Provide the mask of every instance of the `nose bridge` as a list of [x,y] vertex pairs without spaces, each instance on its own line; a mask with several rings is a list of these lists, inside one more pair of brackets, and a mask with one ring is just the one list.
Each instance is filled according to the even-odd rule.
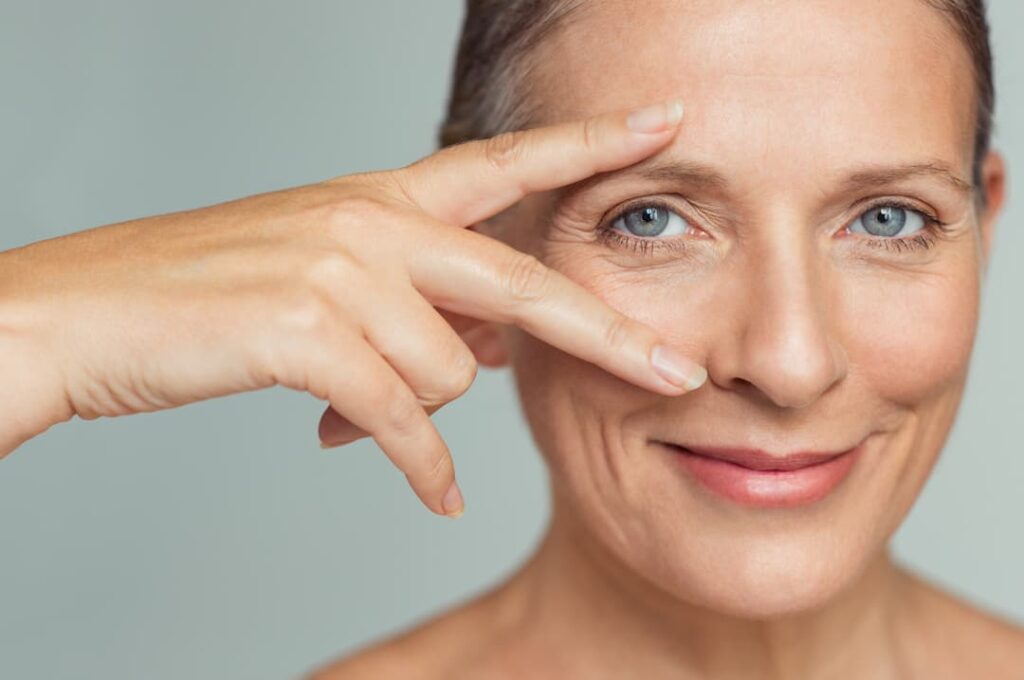
[[738,310],[735,354],[725,365],[732,365],[730,380],[750,383],[777,405],[787,407],[801,407],[811,404],[845,374],[845,354],[829,316],[835,302],[829,272],[811,229],[799,224],[790,213],[777,215],[753,230],[757,235],[746,238],[741,247],[742,292],[747,301],[734,308]]

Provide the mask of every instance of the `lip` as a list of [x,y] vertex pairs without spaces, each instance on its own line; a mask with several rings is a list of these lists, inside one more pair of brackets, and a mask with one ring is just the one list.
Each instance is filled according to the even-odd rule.
[[812,504],[825,498],[846,478],[866,444],[866,439],[850,450],[838,452],[801,452],[780,456],[757,450],[728,448],[686,447],[666,442],[657,442],[676,456],[686,472],[703,487],[721,497],[741,505],[753,507],[794,507]]
[[745,449],[737,448],[681,446],[679,447],[699,456],[718,459],[758,471],[789,471],[823,463],[828,461],[851,450],[830,452],[802,451],[783,455],[773,454],[757,449]]

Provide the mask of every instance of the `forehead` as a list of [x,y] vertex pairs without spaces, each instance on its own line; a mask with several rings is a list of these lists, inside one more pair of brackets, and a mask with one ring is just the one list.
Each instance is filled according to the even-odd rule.
[[830,153],[841,154],[844,161],[918,160],[925,154],[966,170],[972,162],[975,97],[970,59],[961,38],[943,13],[921,0],[587,0],[537,49],[538,65],[531,75],[531,88],[545,122],[572,119],[614,109],[629,108],[678,94],[687,105],[686,118],[677,143],[686,145],[689,154],[720,163],[771,160],[774,173],[786,158],[795,167],[822,169]]

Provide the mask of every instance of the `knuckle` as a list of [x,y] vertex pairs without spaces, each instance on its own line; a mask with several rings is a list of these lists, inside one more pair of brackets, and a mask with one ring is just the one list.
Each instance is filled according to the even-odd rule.
[[476,361],[471,352],[467,350],[459,353],[453,361],[444,363],[444,370],[435,387],[436,392],[429,401],[433,404],[450,402],[464,394],[472,384],[475,379],[477,371]]
[[454,466],[450,455],[444,447],[437,447],[428,463],[424,472],[427,479],[435,483],[438,481],[445,482],[450,478],[454,477]]
[[597,147],[597,129],[598,121],[594,118],[588,118],[581,126],[581,140],[583,147],[589,151],[594,151]]
[[338,201],[329,209],[332,213],[326,222],[326,240],[329,248],[339,250],[350,262],[378,266],[390,259],[395,250],[413,235],[407,228],[417,223],[409,218],[413,215],[391,199],[380,199],[364,196],[356,196]]
[[523,154],[525,146],[524,132],[519,131],[510,131],[489,138],[483,142],[483,151],[486,161],[494,168],[499,171],[504,171],[516,164]]
[[452,372],[454,398],[462,395],[468,390],[475,380],[478,372],[478,365],[472,352],[467,349],[460,353],[462,359],[455,363],[456,368]]
[[[304,252],[298,262],[291,265],[293,271],[297,270],[287,284],[270,294],[278,302],[269,308],[272,317],[288,334],[318,340],[332,338],[341,326],[346,324],[351,305],[347,297],[349,291],[365,289],[362,265],[349,254],[340,249],[322,249],[310,255],[309,251]],[[260,313],[266,313],[269,309],[264,306]]]
[[387,209],[382,202],[363,193],[344,197],[330,203],[327,209],[326,223],[330,232],[337,237],[343,237],[348,235],[356,228],[361,225],[382,223],[387,221],[386,215]]
[[309,288],[318,293],[326,293],[341,290],[343,286],[351,283],[361,270],[361,264],[350,254],[342,249],[331,249],[311,258],[303,265],[302,277]]
[[294,296],[286,302],[278,313],[278,320],[290,334],[295,333],[306,336],[322,336],[334,322],[336,311],[328,298],[318,293],[306,294]]
[[536,302],[543,296],[549,283],[550,273],[547,267],[534,255],[527,253],[521,253],[515,256],[505,275],[504,284],[505,293],[515,306]]
[[386,177],[389,182],[389,185],[398,196],[406,203],[413,206],[418,205],[413,187],[415,175],[410,167],[397,170],[388,173]]
[[620,313],[608,325],[605,330],[605,345],[609,350],[616,351],[622,350],[627,346],[632,334],[632,321]]
[[423,409],[419,402],[409,394],[408,390],[396,385],[386,391],[378,405],[385,425],[390,432],[403,438],[410,437],[419,431],[422,425]]

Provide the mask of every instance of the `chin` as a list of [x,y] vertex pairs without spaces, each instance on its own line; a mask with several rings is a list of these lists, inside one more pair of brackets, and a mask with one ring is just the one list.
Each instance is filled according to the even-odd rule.
[[775,534],[762,538],[703,535],[698,528],[683,540],[669,542],[674,531],[666,526],[663,539],[652,543],[644,538],[632,546],[612,543],[608,546],[627,567],[669,597],[683,603],[729,616],[753,620],[778,618],[810,611],[827,604],[860,578],[865,568],[878,553],[855,540],[838,535],[823,537],[796,530],[789,536]]
[[560,487],[569,494],[564,509],[578,518],[607,561],[621,566],[628,581],[633,576],[654,587],[654,598],[660,605],[673,601],[726,615],[747,619],[771,619],[811,611],[831,601],[861,578],[866,568],[882,554],[894,519],[885,509],[892,487],[879,483],[879,472],[863,465],[853,471],[850,479],[819,501],[794,507],[749,507],[712,494],[698,484],[688,484],[661,463],[652,463],[608,493],[595,495],[589,486],[572,482],[580,476],[562,477]]

